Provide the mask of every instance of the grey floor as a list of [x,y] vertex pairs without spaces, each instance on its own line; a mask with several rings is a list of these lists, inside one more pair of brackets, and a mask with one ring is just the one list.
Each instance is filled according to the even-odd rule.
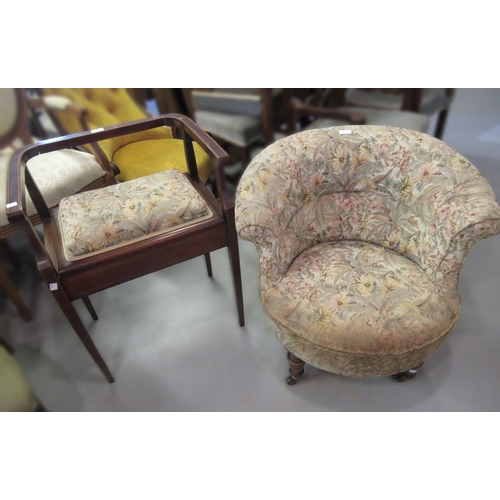
[[[389,378],[355,379],[340,377],[307,366],[305,378],[295,386],[285,384],[288,366],[284,350],[272,331],[262,311],[258,295],[257,256],[254,246],[244,241],[240,242],[246,321],[244,329],[238,326],[227,253],[224,249],[213,253],[214,280],[207,277],[203,259],[197,259],[97,294],[91,298],[100,318],[94,323],[81,303],[76,305],[94,340],[116,378],[116,384],[108,384],[65,319],[34,268],[30,251],[22,234],[10,239],[26,263],[21,269],[10,273],[36,315],[33,321],[25,322],[0,290],[0,314],[1,334],[17,349],[15,354],[38,397],[50,411],[97,412],[126,411],[232,411],[239,412],[262,411],[500,411],[500,252],[500,236],[481,241],[472,251],[465,264],[459,288],[463,302],[461,315],[446,343],[424,366],[413,380],[401,385]],[[471,160],[487,178],[500,199],[500,129],[500,89],[458,89],[443,139]]]

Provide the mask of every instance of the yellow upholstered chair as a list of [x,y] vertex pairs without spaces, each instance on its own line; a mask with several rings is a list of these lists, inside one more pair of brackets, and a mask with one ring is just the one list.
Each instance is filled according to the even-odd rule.
[[[50,115],[61,135],[76,133],[130,122],[146,118],[150,116],[132,97],[125,88],[89,88],[79,89],[45,88],[40,90],[43,96],[53,103],[62,98],[83,108],[83,119],[62,110],[51,110]],[[105,140],[99,143],[109,160],[119,168],[118,180],[126,181],[170,169],[177,169],[186,173],[188,169],[185,159],[183,141],[173,137],[171,128],[165,126],[160,129],[148,130]],[[194,147],[200,178],[205,184],[213,170],[213,166],[209,157],[197,143]],[[166,149],[169,155],[164,155]]]

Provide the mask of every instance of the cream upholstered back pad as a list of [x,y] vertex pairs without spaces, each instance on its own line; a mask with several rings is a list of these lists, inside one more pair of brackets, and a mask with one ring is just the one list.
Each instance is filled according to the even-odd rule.
[[237,191],[236,215],[238,231],[241,237],[254,241],[259,251],[260,259],[261,288],[265,289],[279,281],[294,259],[307,248],[322,242],[355,240],[373,243],[401,254],[421,267],[429,279],[445,287],[456,288],[460,269],[467,253],[478,239],[500,233],[500,209],[489,184],[475,167],[461,155],[441,141],[425,134],[399,128],[375,126],[345,126],[301,132],[276,142],[264,150],[245,171]]
[[[35,156],[27,162],[27,166],[43,196],[48,207],[52,208],[56,206],[62,198],[78,192],[104,177],[105,173],[93,155],[81,151],[65,149]],[[5,209],[7,175],[9,163],[15,148],[4,148],[0,153],[0,229],[9,225]],[[27,194],[26,207],[28,216],[36,215],[36,210],[28,192]],[[20,147],[23,145],[15,143]]]

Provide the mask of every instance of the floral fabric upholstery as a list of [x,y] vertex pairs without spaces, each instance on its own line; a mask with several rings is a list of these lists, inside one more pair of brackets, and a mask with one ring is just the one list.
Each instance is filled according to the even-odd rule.
[[[329,368],[340,374],[387,375],[394,374],[393,359],[398,357],[414,359],[415,351],[433,352],[442,342],[457,318],[460,308],[460,299],[457,291],[434,284],[418,265],[399,254],[370,243],[355,241],[321,243],[311,247],[297,256],[279,284],[263,292],[262,297],[268,314],[279,329],[279,337],[283,344],[294,353],[301,352],[301,345],[324,352],[342,352],[350,357],[342,363],[329,363]],[[364,363],[367,356],[371,356],[369,366]],[[315,353],[315,357],[324,362],[320,355]],[[390,361],[388,373],[385,366]],[[358,361],[357,356],[362,356],[362,362]]]
[[286,347],[305,361],[331,372],[354,376],[387,375],[412,368],[432,354],[444,340],[459,314],[460,299],[456,290],[461,266],[466,255],[478,240],[500,232],[500,209],[489,184],[465,158],[441,141],[419,132],[383,126],[344,126],[302,132],[275,142],[256,157],[244,173],[237,191],[236,222],[240,236],[255,243],[259,253],[261,300],[275,330]]
[[133,240],[143,239],[159,233],[167,232],[210,217],[212,212],[183,173],[172,169],[104,188],[71,196],[62,200],[59,207],[59,223],[66,260],[76,260],[118,246],[122,246]]

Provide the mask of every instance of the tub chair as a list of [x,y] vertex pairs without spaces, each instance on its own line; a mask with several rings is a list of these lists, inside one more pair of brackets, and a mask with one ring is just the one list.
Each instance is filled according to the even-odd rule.
[[237,189],[236,222],[239,235],[255,244],[259,253],[260,299],[273,329],[288,352],[290,375],[286,382],[293,384],[303,375],[305,363],[336,374],[354,377],[392,376],[401,382],[415,376],[417,370],[445,341],[459,315],[461,299],[457,290],[460,270],[467,254],[477,241],[500,232],[500,209],[489,184],[472,164],[442,141],[422,133],[399,128],[361,125],[303,131],[280,140],[268,147],[255,158],[244,173]]

